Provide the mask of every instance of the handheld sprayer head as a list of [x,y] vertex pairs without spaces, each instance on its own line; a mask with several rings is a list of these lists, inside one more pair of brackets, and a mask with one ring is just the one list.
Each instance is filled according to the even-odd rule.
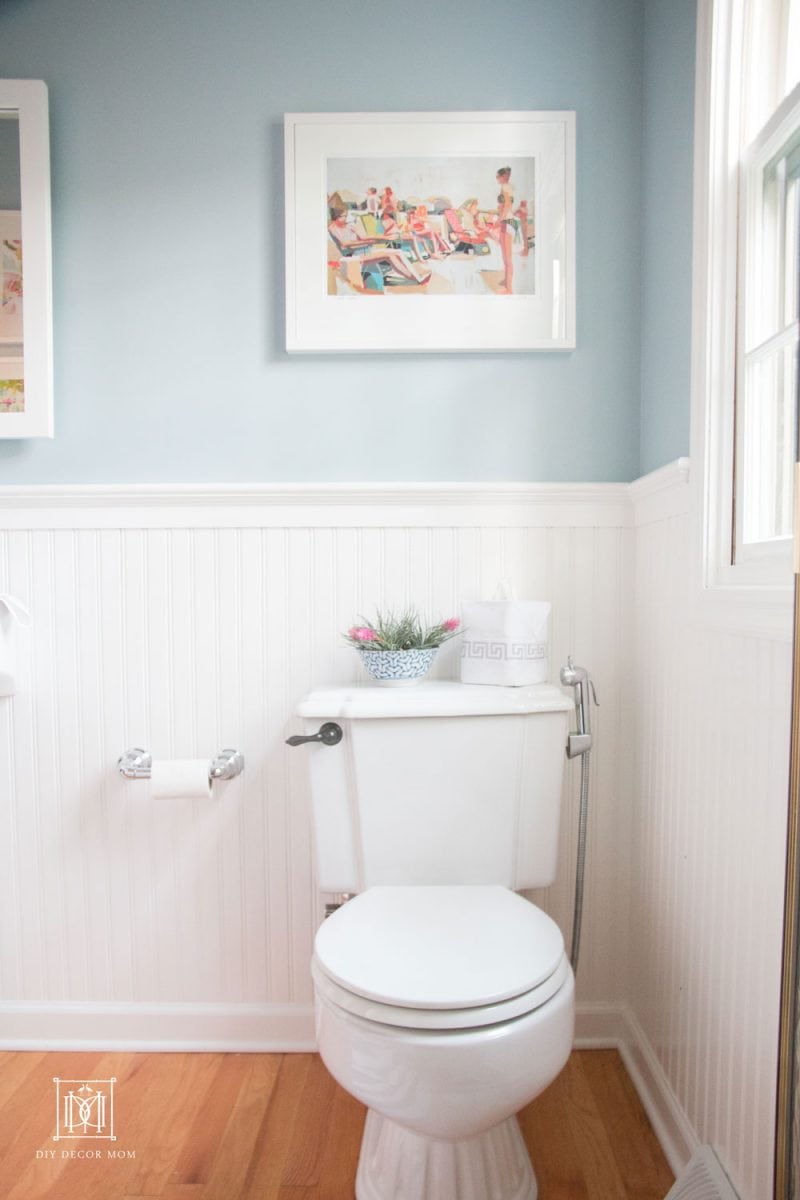
[[563,686],[570,686],[575,687],[588,680],[588,673],[586,669],[581,667],[575,667],[572,655],[568,656],[567,665],[561,668],[560,673],[560,681]]
[[577,732],[569,735],[567,753],[570,758],[586,753],[591,747],[592,743],[589,708],[590,704],[589,688],[596,705],[597,701],[593,684],[590,680],[588,671],[584,668],[575,666],[572,656],[569,656],[565,667],[561,667],[560,678],[561,685],[575,688],[575,702],[577,726]]

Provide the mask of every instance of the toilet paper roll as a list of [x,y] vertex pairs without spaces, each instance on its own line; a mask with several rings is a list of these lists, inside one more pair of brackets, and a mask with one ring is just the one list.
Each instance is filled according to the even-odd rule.
[[213,792],[209,772],[210,762],[206,759],[192,759],[190,760],[156,760],[152,762],[150,779],[151,795],[157,799],[188,798],[209,798]]

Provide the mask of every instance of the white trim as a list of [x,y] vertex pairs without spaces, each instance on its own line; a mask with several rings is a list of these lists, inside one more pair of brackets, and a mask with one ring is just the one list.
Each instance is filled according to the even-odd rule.
[[726,406],[732,405],[734,390],[734,355],[736,328],[737,192],[736,172],[731,169],[729,143],[733,134],[738,148],[738,129],[730,130],[729,70],[726,64],[733,34],[729,8],[712,0],[698,0],[695,104],[693,250],[691,457],[697,468],[693,474],[694,560],[698,588],[718,587],[720,566],[727,558],[725,547],[730,546],[733,457],[732,421]]
[[623,1014],[623,1004],[620,1000],[608,1002],[577,1002],[575,1009],[575,1024],[574,1045],[575,1049],[619,1049],[626,1033],[626,1027]]
[[421,483],[289,484],[69,485],[31,485],[20,487],[0,487],[0,529],[156,528],[371,527],[474,525],[481,526],[629,527],[632,522],[628,483]]
[[411,525],[439,526],[468,524],[478,526],[627,527],[647,524],[686,512],[688,505],[689,458],[681,458],[630,483],[353,483],[72,485],[33,485],[0,487],[0,529],[127,528],[391,527]]
[[683,457],[640,478],[628,486],[633,506],[633,519],[636,526],[646,525],[687,513],[689,508],[689,458]]
[[316,1050],[313,1005],[198,1004],[65,1003],[0,1004],[0,1050],[79,1050],[188,1052],[288,1052]]
[[631,1008],[625,1005],[623,1015],[626,1026],[626,1036],[620,1047],[620,1053],[673,1173],[679,1176],[699,1146],[699,1140],[653,1048]]
[[632,1009],[623,1002],[611,1003],[577,1003],[576,1008],[576,1022],[575,1045],[576,1049],[613,1048],[618,1049],[659,1142],[674,1174],[679,1176],[701,1143],[679,1101],[653,1048]]
[[[91,1003],[60,1003],[0,1004],[0,1051],[32,1050],[267,1053],[314,1052],[317,1048],[312,1005]],[[700,1145],[639,1022],[629,1007],[621,1002],[579,1003],[576,1008],[575,1048],[618,1048],[671,1167],[677,1176]]]

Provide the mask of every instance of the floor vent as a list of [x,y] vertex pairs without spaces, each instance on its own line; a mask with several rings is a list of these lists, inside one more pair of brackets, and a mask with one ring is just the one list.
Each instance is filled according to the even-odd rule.
[[703,1146],[693,1156],[683,1172],[664,1200],[740,1200],[710,1146]]

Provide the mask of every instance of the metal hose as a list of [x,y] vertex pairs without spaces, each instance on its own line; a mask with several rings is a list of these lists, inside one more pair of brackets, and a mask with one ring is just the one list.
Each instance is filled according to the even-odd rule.
[[572,939],[570,957],[573,972],[577,973],[580,948],[583,904],[585,864],[588,818],[589,774],[590,751],[586,750],[581,756],[581,773],[578,836],[576,863],[576,875]]

